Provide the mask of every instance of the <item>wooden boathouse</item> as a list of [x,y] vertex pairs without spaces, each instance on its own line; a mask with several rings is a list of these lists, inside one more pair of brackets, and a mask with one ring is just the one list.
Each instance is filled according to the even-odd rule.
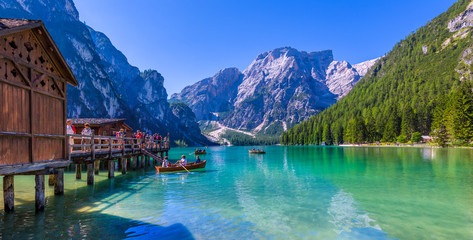
[[[64,192],[64,169],[71,164],[76,164],[76,177],[80,178],[81,164],[87,164],[87,184],[93,184],[94,178],[94,173],[98,173],[96,167],[102,159],[108,164],[109,178],[113,177],[116,159],[124,174],[129,164],[132,169],[142,167],[146,164],[151,165],[151,158],[156,161],[166,155],[169,149],[169,135],[166,142],[143,142],[139,139],[107,137],[91,135],[66,135],[67,100],[67,83],[77,87],[78,82],[41,20],[0,19],[0,176],[4,176],[3,181],[4,211],[9,212],[14,211],[14,175],[35,175],[35,201],[36,210],[44,210],[45,202],[45,175],[50,175],[49,183],[54,185],[54,193],[61,196]],[[79,144],[69,145],[69,138],[81,139]],[[74,147],[82,150],[71,152]]]
[[115,133],[123,129],[125,130],[127,136],[130,137],[131,135],[131,131],[133,130],[130,126],[126,124],[126,119],[117,119],[95,118],[79,118],[75,119],[66,119],[74,125],[77,133],[81,133],[82,130],[87,122],[90,126],[90,128],[95,131],[95,135],[110,136],[115,136]]

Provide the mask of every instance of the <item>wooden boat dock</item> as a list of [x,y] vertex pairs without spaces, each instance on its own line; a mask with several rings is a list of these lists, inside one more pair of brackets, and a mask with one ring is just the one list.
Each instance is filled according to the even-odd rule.
[[[37,212],[43,210],[45,205],[45,175],[49,175],[49,184],[54,186],[54,194],[59,195],[64,194],[64,169],[76,165],[76,178],[80,179],[82,165],[87,165],[87,184],[94,185],[94,175],[99,173],[98,169],[102,164],[108,171],[108,177],[113,179],[116,166],[125,174],[130,169],[138,169],[152,164],[151,158],[154,162],[167,155],[170,148],[169,133],[166,141],[141,143],[141,139],[127,138],[120,138],[101,136],[67,135],[66,128],[67,106],[67,85],[78,86],[78,82],[41,20],[7,19],[0,18],[0,155],[0,176],[3,176],[4,212],[10,212],[14,211],[14,175],[35,175],[35,204]],[[73,145],[68,141],[74,139]]]

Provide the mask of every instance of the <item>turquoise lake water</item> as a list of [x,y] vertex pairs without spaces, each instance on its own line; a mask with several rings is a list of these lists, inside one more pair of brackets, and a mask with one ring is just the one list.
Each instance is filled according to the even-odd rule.
[[[52,187],[47,187],[46,207],[44,212],[34,214],[34,178],[30,176],[15,176],[15,213],[6,215],[1,210],[0,223],[1,239],[473,239],[473,150],[463,149],[383,148],[333,147],[295,147],[273,146],[265,148],[267,155],[249,155],[247,147],[211,147],[203,158],[208,160],[206,171],[187,173],[158,174],[151,168],[122,175],[116,172],[116,179],[108,180],[104,171],[97,177],[93,188],[86,185],[84,171],[82,180],[75,180],[74,172],[67,172],[65,178],[65,196],[54,196]],[[183,153],[193,159],[193,148],[173,148],[169,157],[176,160]]]

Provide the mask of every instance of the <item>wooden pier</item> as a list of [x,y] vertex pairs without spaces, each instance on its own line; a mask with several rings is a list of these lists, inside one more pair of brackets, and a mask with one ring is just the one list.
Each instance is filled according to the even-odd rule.
[[102,163],[108,171],[108,178],[114,178],[116,170],[121,171],[122,174],[126,174],[130,170],[137,170],[153,166],[158,163],[161,163],[164,156],[167,156],[170,149],[169,138],[169,134],[167,140],[156,141],[152,141],[141,143],[142,139],[130,138],[120,138],[104,136],[67,135],[67,138],[75,139],[73,145],[67,144],[68,154],[68,158],[59,162],[48,162],[40,164],[13,165],[9,166],[0,166],[0,175],[4,175],[3,181],[4,201],[4,208],[5,212],[12,212],[14,209],[14,175],[35,175],[35,204],[37,212],[43,210],[45,205],[45,175],[49,175],[48,185],[54,185],[54,191],[55,195],[60,195],[64,194],[64,169],[75,166],[76,179],[82,179],[82,169],[85,164],[87,185],[94,185],[94,176],[99,173],[99,168]]
[[[45,208],[45,175],[49,175],[48,180],[48,185],[54,185],[54,194],[59,195],[64,194],[64,168],[76,165],[76,178],[81,179],[82,165],[86,165],[87,173],[87,184],[94,185],[94,176],[99,173],[99,165],[103,164],[108,170],[108,177],[113,179],[116,162],[124,175],[130,169],[136,169],[151,165],[151,157],[155,162],[169,152],[169,134],[166,141],[142,143],[140,139],[107,137],[103,136],[67,135],[66,128],[67,104],[67,85],[78,86],[78,82],[41,20],[9,19],[0,19],[0,176],[3,176],[4,212],[10,212],[14,211],[14,175],[35,175],[35,204],[37,212]],[[74,139],[73,145],[69,143],[70,138]]]

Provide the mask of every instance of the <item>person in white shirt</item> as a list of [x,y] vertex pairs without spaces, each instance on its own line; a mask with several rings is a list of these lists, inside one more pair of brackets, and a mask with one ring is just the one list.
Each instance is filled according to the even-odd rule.
[[186,156],[184,155],[180,156],[182,157],[180,161],[180,165],[182,166],[186,166],[187,162]]
[[169,167],[169,165],[168,156],[165,156],[164,161],[163,159],[162,167]]
[[[85,123],[84,128],[81,133],[83,135],[90,136],[92,135],[92,131],[90,127],[89,123]],[[91,143],[91,138],[87,137],[88,138],[82,138],[82,145],[92,144]],[[82,147],[83,152],[88,151],[90,151],[90,147]]]
[[[75,134],[75,128],[72,124],[72,121],[71,120],[67,120],[66,125],[67,123],[66,128],[66,134],[71,135],[71,134]],[[69,145],[74,145],[74,141],[73,137],[69,137]],[[70,147],[70,151],[72,152],[73,148],[74,147]]]

